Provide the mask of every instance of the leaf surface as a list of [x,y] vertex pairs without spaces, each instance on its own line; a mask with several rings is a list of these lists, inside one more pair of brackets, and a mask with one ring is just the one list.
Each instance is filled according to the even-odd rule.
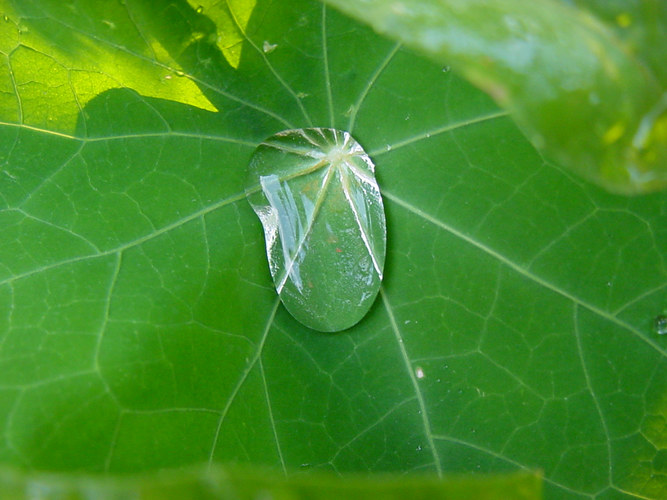
[[[624,199],[605,193],[545,161],[490,99],[452,73],[314,1],[257,1],[249,17],[233,16],[243,3],[228,1],[226,11],[181,2],[53,2],[2,2],[6,17],[0,28],[3,85],[0,146],[0,461],[30,471],[140,472],[207,462],[263,464],[287,471],[324,469],[336,472],[495,472],[542,469],[548,498],[665,496],[666,338],[653,332],[654,321],[667,305],[667,200],[663,194]],[[302,326],[280,305],[267,267],[261,226],[244,196],[246,166],[256,146],[279,130],[327,126],[350,132],[373,159],[387,214],[387,253],[382,288],[368,315],[351,330],[335,335],[318,334]],[[237,65],[230,63],[216,37],[221,25],[236,18],[243,40]]]

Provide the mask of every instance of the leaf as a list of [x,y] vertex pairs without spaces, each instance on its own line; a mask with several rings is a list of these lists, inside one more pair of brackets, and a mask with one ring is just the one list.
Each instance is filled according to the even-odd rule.
[[430,475],[401,477],[386,475],[367,476],[351,475],[344,482],[332,474],[322,472],[286,478],[272,470],[253,469],[238,467],[217,467],[207,471],[196,469],[174,472],[137,475],[118,480],[98,479],[77,475],[66,477],[43,474],[32,477],[0,470],[0,483],[3,487],[3,499],[11,500],[24,498],[25,489],[39,491],[40,498],[66,498],[70,499],[105,498],[146,498],[187,500],[222,499],[242,500],[268,497],[280,500],[313,499],[365,499],[371,496],[376,499],[387,500],[408,498],[430,500],[434,499],[461,500],[472,498],[483,500],[532,500],[540,497],[541,481],[537,475],[523,472],[495,476],[449,477],[444,481]]
[[[653,42],[666,41],[667,9],[657,2],[614,2],[614,7],[600,5],[598,10],[606,14],[617,10],[616,18],[605,22],[560,0],[541,0],[527,3],[520,0],[408,0],[397,2],[393,0],[326,0],[331,4],[368,23],[379,31],[421,51],[440,62],[451,66],[509,110],[535,146],[550,157],[612,191],[624,193],[641,193],[667,187],[667,89],[661,50]],[[614,25],[620,23],[627,27],[634,22],[639,25],[628,34],[617,35]],[[577,3],[598,5],[594,0],[583,0]]]
[[248,199],[264,227],[267,258],[277,292],[288,311],[304,325],[317,330],[330,332],[344,330],[359,322],[368,312],[379,292],[386,251],[386,224],[382,200],[374,174],[374,165],[363,149],[348,133],[328,128],[285,130],[262,142],[250,160],[246,192]]
[[[0,462],[30,474],[42,471],[118,475],[207,463],[266,465],[292,476],[301,471],[429,473],[543,471],[546,498],[665,496],[666,337],[655,334],[654,321],[667,305],[667,198],[660,194],[631,198],[609,195],[545,161],[496,105],[456,75],[314,1],[258,1],[247,24],[238,67],[231,66],[217,44],[218,15],[183,2],[21,1],[1,3],[9,21],[1,22],[3,102],[0,139]],[[387,251],[382,288],[368,315],[352,329],[337,335],[317,334],[299,324],[279,303],[267,266],[261,225],[244,197],[245,171],[253,151],[264,139],[283,129],[327,126],[350,132],[374,161],[387,215]],[[147,86],[192,83],[216,111],[187,102],[193,95],[150,96],[113,77],[114,56],[143,68]],[[70,129],[55,117],[75,109],[76,123]],[[95,94],[79,109],[80,95]]]

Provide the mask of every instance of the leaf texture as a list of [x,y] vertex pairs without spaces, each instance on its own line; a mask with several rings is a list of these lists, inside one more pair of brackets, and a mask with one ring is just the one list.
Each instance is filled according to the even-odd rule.
[[[547,498],[665,497],[666,337],[656,335],[652,325],[667,303],[667,201],[663,194],[627,199],[607,194],[544,161],[497,105],[452,73],[314,1],[257,1],[247,23],[239,22],[244,44],[235,68],[217,45],[218,11],[180,1],[74,2],[2,2],[6,20],[0,22],[2,77],[0,143],[0,461],[8,466],[34,471],[126,473],[206,463],[236,462],[268,465],[287,472],[326,469],[336,473],[377,471],[450,473],[542,469]],[[302,326],[279,303],[267,264],[261,225],[245,199],[246,165],[260,142],[283,129],[326,127],[351,132],[374,161],[385,204],[388,236],[384,277],[378,298],[363,321],[342,334],[324,336]],[[168,92],[156,96],[132,85],[134,76]],[[241,1],[228,1],[227,23]],[[193,105],[194,95],[204,96],[210,106]],[[178,96],[186,86],[200,93]],[[115,72],[142,69],[126,78]],[[114,57],[133,62],[115,66]]]

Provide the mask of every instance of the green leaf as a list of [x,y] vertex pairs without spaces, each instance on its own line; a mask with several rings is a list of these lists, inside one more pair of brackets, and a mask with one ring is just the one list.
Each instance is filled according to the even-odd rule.
[[[378,472],[439,474],[543,470],[546,498],[666,496],[667,337],[654,332],[655,319],[667,308],[667,198],[660,194],[625,199],[606,193],[547,162],[487,96],[437,65],[315,1],[258,1],[245,21],[250,3],[204,4],[127,0],[123,2],[3,0],[0,39],[2,87],[0,113],[0,462],[17,470],[119,475],[206,463],[263,465],[287,472],[327,470],[339,474]],[[382,289],[366,317],[352,329],[336,335],[320,334],[302,326],[281,306],[267,266],[262,229],[243,192],[247,165],[257,145],[282,129],[328,126],[350,132],[374,161],[387,215],[387,250]],[[219,30],[232,18],[244,36],[237,65],[220,47]]]
[[667,9],[661,1],[635,2],[626,1],[601,3],[594,0],[580,0],[580,4],[590,4],[605,16],[600,19],[561,0],[540,0],[529,2],[518,0],[364,0],[326,0],[331,4],[368,23],[379,31],[421,51],[443,64],[450,65],[508,109],[534,145],[550,157],[610,190],[625,193],[647,192],[667,187],[667,80],[662,47],[667,43]]
[[309,128],[281,132],[262,142],[250,160],[246,192],[250,203],[263,224],[268,262],[277,292],[288,311],[306,326],[317,330],[330,332],[344,330],[359,322],[368,312],[379,292],[386,251],[386,223],[382,199],[375,177],[373,163],[355,139],[345,132],[327,128]]
[[348,475],[343,482],[333,474],[320,472],[306,475],[302,474],[287,478],[271,470],[237,467],[216,467],[207,471],[197,470],[173,471],[110,479],[103,479],[77,474],[67,477],[44,474],[29,476],[0,470],[0,480],[4,500],[22,499],[26,490],[37,492],[39,498],[96,499],[122,499],[126,498],[192,500],[219,499],[239,500],[265,498],[280,500],[310,499],[315,500],[338,499],[363,500],[370,497],[380,500],[401,500],[406,498],[429,500],[437,499],[456,500],[532,500],[540,498],[541,480],[537,475],[524,472],[487,476],[452,476],[443,481],[431,475],[418,475],[399,477],[386,474],[372,476]]

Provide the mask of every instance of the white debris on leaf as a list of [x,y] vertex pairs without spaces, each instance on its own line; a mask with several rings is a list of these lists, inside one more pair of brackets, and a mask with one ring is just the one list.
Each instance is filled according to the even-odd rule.
[[272,44],[268,41],[266,39],[263,43],[263,52],[266,54],[273,52],[278,46],[277,44]]

